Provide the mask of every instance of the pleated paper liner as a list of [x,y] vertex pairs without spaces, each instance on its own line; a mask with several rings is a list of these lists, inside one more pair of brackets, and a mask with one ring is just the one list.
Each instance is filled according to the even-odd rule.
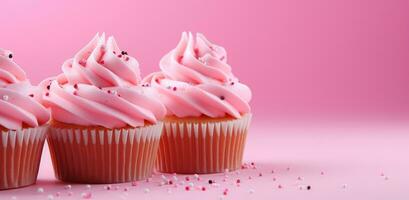
[[35,183],[37,178],[41,156],[46,135],[47,127],[43,126],[44,127],[28,128],[24,128],[20,130],[2,130],[0,140],[0,190],[23,187],[30,185]]
[[116,129],[92,128],[71,128],[54,126],[50,126],[48,141],[52,160],[56,177],[62,181],[84,183],[117,183],[135,181],[149,178],[153,170],[159,144],[163,123],[160,122],[154,125],[148,125],[144,127]]
[[230,172],[241,167],[246,138],[251,118],[251,114],[246,114],[239,119],[201,120],[195,119],[165,120],[164,125],[163,134],[162,134],[156,166],[159,171],[169,173],[178,173],[191,174],[196,173],[200,174],[207,173],[215,173],[224,172],[227,168]]

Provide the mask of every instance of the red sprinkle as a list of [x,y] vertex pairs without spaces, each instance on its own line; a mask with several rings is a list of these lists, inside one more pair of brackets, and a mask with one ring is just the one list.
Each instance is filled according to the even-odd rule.
[[48,96],[49,96],[49,95],[48,91],[45,95]]
[[122,54],[119,54],[118,57],[121,58],[122,56]]
[[242,180],[238,179],[237,178],[236,183],[241,183],[241,181]]
[[34,94],[31,94],[28,96],[33,97],[34,97]]
[[202,191],[206,191],[206,187],[203,186],[201,189]]
[[190,181],[190,179],[187,175],[185,178],[186,181]]
[[74,84],[74,88],[77,89],[78,89],[78,85],[76,84]]
[[129,57],[127,57],[126,56],[125,61],[129,61]]
[[190,189],[189,185],[188,187],[187,185],[185,188],[186,191],[189,191]]

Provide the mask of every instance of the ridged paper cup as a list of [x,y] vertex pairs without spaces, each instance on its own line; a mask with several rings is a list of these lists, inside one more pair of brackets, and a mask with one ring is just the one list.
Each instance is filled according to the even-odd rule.
[[47,126],[41,126],[43,127],[29,128],[24,128],[20,130],[2,130],[0,140],[0,190],[23,187],[34,184],[36,181],[38,173],[40,161],[44,143],[46,136]]
[[160,122],[154,125],[147,125],[143,127],[115,129],[95,128],[82,128],[68,127],[57,125],[50,126],[48,141],[56,178],[64,181],[82,183],[117,183],[135,181],[149,178],[153,170],[159,144],[163,123]]
[[202,118],[176,119],[174,118],[165,120],[156,166],[159,171],[169,173],[178,173],[191,174],[196,173],[200,174],[207,173],[216,173],[223,172],[227,169],[231,171],[241,167],[246,138],[251,118],[251,114],[247,114],[238,119],[230,118],[216,119]]

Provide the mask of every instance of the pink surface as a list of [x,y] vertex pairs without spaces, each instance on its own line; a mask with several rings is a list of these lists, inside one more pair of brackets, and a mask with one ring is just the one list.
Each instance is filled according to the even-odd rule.
[[[90,190],[85,185],[73,184],[70,190],[63,189],[67,183],[58,182],[54,179],[49,155],[46,148],[43,157],[38,184],[27,188],[0,192],[0,199],[10,199],[14,196],[18,199],[47,199],[49,195],[53,195],[54,199],[81,199],[82,193],[90,191],[93,199],[190,199],[199,198],[203,199],[219,199],[225,189],[229,190],[227,194],[223,199],[408,199],[407,185],[409,164],[404,153],[409,151],[407,143],[409,127],[407,124],[393,122],[389,123],[370,122],[352,123],[340,122],[323,125],[319,123],[280,122],[276,120],[276,125],[272,126],[265,123],[255,123],[249,134],[245,158],[248,163],[254,162],[257,169],[250,169],[240,170],[238,174],[229,172],[225,182],[223,182],[224,174],[206,175],[200,175],[201,181],[194,180],[194,176],[190,175],[191,181],[180,182],[187,176],[178,174],[178,181],[174,181],[171,174],[164,174],[167,178],[181,185],[176,188],[172,185],[159,186],[162,179],[160,174],[156,174],[150,182],[138,182],[138,186],[132,186],[131,183],[111,185],[112,190],[103,189],[108,185],[92,185]],[[191,182],[196,186],[206,186],[206,191],[201,191],[194,188],[190,191],[185,191],[185,187]],[[209,179],[215,180],[220,186],[211,186],[207,183]],[[239,188],[235,183],[238,178],[241,182]],[[44,193],[36,192],[40,187],[44,189]],[[60,197],[56,197],[57,192],[60,192]],[[72,196],[68,196],[68,192],[72,192]],[[147,188],[151,191],[145,194]],[[309,184],[310,190],[305,189]],[[167,193],[170,188],[171,194]]]
[[252,107],[257,114],[281,115],[304,114],[353,114],[368,115],[379,113],[386,115],[409,115],[409,67],[409,14],[407,10],[409,2],[404,0],[351,0],[337,1],[315,0],[310,1],[294,0],[244,0],[239,3],[233,0],[221,1],[214,0],[138,1],[78,1],[19,1],[7,0],[1,2],[0,15],[1,19],[0,46],[14,51],[16,61],[24,68],[31,79],[36,83],[48,76],[59,74],[62,63],[76,52],[97,32],[105,32],[116,37],[121,47],[140,61],[142,74],[146,75],[151,72],[158,70],[158,63],[161,57],[175,46],[179,39],[182,31],[202,32],[214,42],[226,48],[230,63],[236,76],[253,89]]

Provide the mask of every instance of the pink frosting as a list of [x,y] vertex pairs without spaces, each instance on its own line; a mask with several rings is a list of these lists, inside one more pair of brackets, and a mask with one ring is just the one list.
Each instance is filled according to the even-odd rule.
[[174,115],[178,117],[197,117],[203,115],[215,118],[228,115],[239,119],[243,114],[250,112],[249,102],[251,99],[251,90],[245,85],[239,82],[237,78],[231,73],[231,68],[227,63],[226,51],[221,47],[215,45],[209,42],[202,34],[197,34],[195,38],[191,33],[184,33],[177,47],[162,58],[160,62],[161,71],[147,76],[143,81],[146,86],[150,86],[151,93],[161,99],[167,108],[168,115]]
[[127,126],[137,127],[144,126],[146,121],[154,123],[163,118],[166,113],[166,109],[163,104],[154,98],[145,94],[145,88],[136,85],[140,81],[138,63],[135,59],[128,56],[126,52],[120,51],[115,42],[113,37],[108,38],[106,42],[104,36],[97,35],[93,40],[72,59],[66,62],[63,66],[63,73],[56,77],[43,81],[42,86],[46,88],[43,97],[46,106],[50,107],[52,111],[52,116],[54,120],[65,123],[70,124],[86,126],[100,126],[108,128],[119,128]]
[[0,124],[1,126],[11,130],[15,130],[20,129],[26,126],[31,127],[37,127],[46,124],[50,118],[50,112],[36,100],[39,97],[38,88],[31,85],[27,79],[24,71],[12,60],[13,54],[9,51],[0,49]]

